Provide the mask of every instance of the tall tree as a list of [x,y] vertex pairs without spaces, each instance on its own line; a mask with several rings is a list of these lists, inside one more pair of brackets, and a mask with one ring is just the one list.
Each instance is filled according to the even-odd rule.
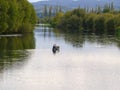
[[9,2],[8,4],[7,0],[0,0],[0,33],[6,32],[6,31],[8,28],[8,22],[7,24],[8,14],[7,14],[9,7]]
[[[0,0],[0,33],[19,33],[26,32],[30,32],[32,31],[34,26],[36,22],[36,14],[34,9],[32,5],[26,0]],[[32,21],[31,19],[32,17]]]
[[49,16],[48,15],[47,5],[44,5],[43,12],[43,17]]

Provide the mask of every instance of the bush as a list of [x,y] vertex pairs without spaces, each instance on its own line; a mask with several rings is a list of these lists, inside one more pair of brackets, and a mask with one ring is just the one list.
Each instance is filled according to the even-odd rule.
[[19,30],[21,30],[22,27],[23,28],[25,29],[22,29],[25,32],[33,31],[30,29],[34,29],[33,28],[36,23],[36,14],[34,9],[32,5],[33,4],[31,4],[26,0],[0,0],[0,33],[15,33],[24,32]]
[[119,36],[120,36],[120,27],[119,25],[116,29],[116,35]]
[[33,25],[29,23],[24,23],[24,25],[23,23],[19,29],[20,34],[21,33],[32,32],[33,28]]

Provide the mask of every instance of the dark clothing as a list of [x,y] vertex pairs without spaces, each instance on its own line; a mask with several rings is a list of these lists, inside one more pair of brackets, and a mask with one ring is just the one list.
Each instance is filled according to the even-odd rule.
[[56,51],[59,52],[59,46],[53,45],[52,51],[54,52],[52,53],[56,53]]
[[53,46],[52,50],[54,54],[55,52],[56,54],[56,46]]

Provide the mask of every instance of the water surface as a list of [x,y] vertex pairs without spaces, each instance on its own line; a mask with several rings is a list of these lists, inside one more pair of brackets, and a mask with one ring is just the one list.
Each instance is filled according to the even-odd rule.
[[[120,90],[120,55],[120,42],[118,38],[112,36],[108,36],[84,35],[68,34],[58,33],[60,32],[54,30],[47,27],[41,27],[37,26],[35,30],[34,34],[23,35],[23,36],[6,37],[1,36],[0,41],[0,90]],[[52,49],[53,44],[56,44],[60,46],[60,52],[55,54],[53,54],[51,49]]]

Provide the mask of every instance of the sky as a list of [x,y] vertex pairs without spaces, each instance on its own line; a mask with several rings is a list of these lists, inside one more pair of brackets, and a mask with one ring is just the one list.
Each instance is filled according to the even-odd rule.
[[27,0],[30,2],[35,2],[40,1],[42,0]]

